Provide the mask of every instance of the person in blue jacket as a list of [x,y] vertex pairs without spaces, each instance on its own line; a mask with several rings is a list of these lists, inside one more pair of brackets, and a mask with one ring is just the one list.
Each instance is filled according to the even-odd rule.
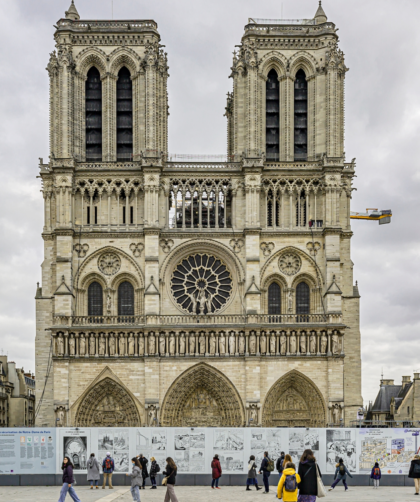
[[339,482],[342,481],[346,492],[348,488],[346,481],[347,477],[348,474],[351,478],[353,477],[348,470],[344,463],[343,459],[341,458],[340,457],[339,462],[336,466],[336,470],[333,483],[329,489],[329,491],[332,491]]
[[374,487],[375,488],[379,488],[379,481],[381,478],[381,470],[377,461],[372,469],[370,478],[373,479]]

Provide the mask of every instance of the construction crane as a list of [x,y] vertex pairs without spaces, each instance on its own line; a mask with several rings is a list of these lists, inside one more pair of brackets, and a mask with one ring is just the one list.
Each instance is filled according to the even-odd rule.
[[350,212],[350,219],[359,219],[379,221],[379,225],[391,223],[392,211],[390,210],[379,210],[376,208],[367,208],[365,213],[355,212]]

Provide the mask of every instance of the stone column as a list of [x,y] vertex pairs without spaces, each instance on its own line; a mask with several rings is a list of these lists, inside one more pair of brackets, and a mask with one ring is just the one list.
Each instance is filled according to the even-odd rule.
[[96,333],[94,334],[95,340],[95,357],[99,358],[98,342],[98,336],[100,336]]

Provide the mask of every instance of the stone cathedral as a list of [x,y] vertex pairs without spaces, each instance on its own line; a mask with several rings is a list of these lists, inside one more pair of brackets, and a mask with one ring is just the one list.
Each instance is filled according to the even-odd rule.
[[328,425],[349,425],[362,403],[358,289],[353,280],[353,263],[350,256],[350,204],[355,165],[344,160],[344,83],[347,70],[334,23],[329,21],[320,3],[313,19],[289,20],[249,19],[227,75],[233,80],[224,112],[227,119],[227,154],[223,162],[215,159],[196,160],[168,153],[168,60],[155,20],[96,21],[81,20],[74,2],[55,26],[55,47],[47,66],[50,89],[50,162],[39,162],[45,208],[42,284],[36,291],[36,377],[39,426],[201,426],[324,427]]

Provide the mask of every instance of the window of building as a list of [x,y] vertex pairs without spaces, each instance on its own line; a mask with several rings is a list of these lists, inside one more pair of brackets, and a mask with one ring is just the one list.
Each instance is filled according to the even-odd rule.
[[279,135],[279,128],[280,124],[279,115],[279,85],[278,76],[275,70],[273,68],[268,75],[266,83],[266,157],[268,160],[279,161],[279,148],[280,144]]
[[126,208],[124,205],[122,209],[123,213],[123,224],[126,224]]
[[98,208],[99,207],[95,206],[94,211],[95,215],[94,213],[94,220],[95,226],[98,222]]
[[134,315],[134,289],[131,283],[124,281],[119,285],[118,290],[118,316],[130,316]]
[[306,196],[305,191],[302,190],[298,195],[297,197],[296,208],[296,226],[299,227],[305,227],[306,225],[307,217]]
[[117,160],[132,160],[133,148],[133,131],[132,124],[133,120],[132,107],[132,84],[130,72],[125,66],[119,71],[117,85]]
[[86,87],[86,160],[97,161],[102,160],[102,84],[99,71],[94,67],[92,67],[87,74]]
[[308,284],[304,282],[302,282],[297,285],[296,292],[296,314],[310,314],[310,290]]
[[272,283],[268,289],[268,315],[281,315],[281,290],[280,286],[276,283]]
[[132,206],[130,206],[130,224],[133,224],[134,222],[134,207]]
[[88,288],[88,316],[103,316],[103,290],[101,285],[97,282],[92,282]]
[[87,224],[90,224],[91,220],[90,210],[90,206],[88,206],[87,209]]
[[299,70],[296,75],[294,87],[294,156],[295,160],[307,160],[307,84],[305,72],[303,70]]

